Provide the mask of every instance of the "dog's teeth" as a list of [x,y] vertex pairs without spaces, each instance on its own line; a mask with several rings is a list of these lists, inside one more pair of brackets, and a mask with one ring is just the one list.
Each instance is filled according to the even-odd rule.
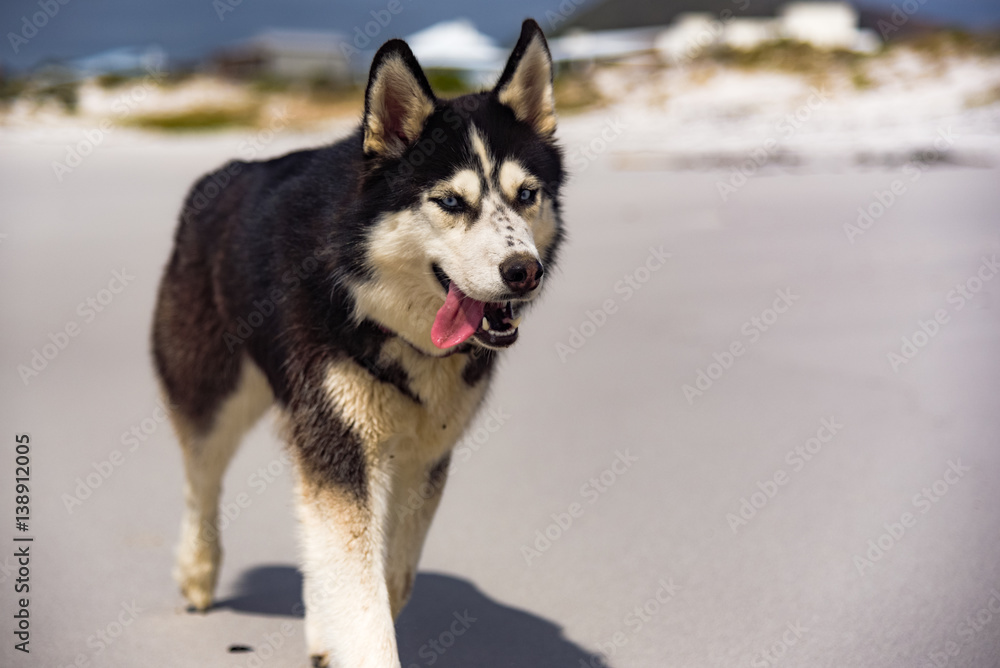
[[487,318],[484,315],[482,322],[482,328],[487,331],[490,330],[490,324]]
[[518,328],[521,322],[522,318],[522,316],[518,316],[511,321],[512,328],[516,329],[517,328]]

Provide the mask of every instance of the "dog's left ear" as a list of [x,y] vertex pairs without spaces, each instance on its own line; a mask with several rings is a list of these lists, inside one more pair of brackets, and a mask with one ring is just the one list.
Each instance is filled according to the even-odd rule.
[[553,69],[551,56],[542,30],[532,18],[523,22],[520,37],[494,90],[499,102],[511,108],[518,119],[529,124],[542,136],[550,137],[556,129],[556,119],[553,86]]
[[386,42],[375,55],[371,68],[365,96],[365,107],[363,123],[365,153],[389,157],[398,157],[418,138],[428,117],[433,113],[435,98],[424,74],[408,45],[400,39],[393,39]]

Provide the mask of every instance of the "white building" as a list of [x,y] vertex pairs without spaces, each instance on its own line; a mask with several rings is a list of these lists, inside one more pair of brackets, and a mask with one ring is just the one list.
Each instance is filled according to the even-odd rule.
[[851,5],[841,2],[793,2],[782,7],[779,13],[778,23],[781,36],[787,39],[807,43],[822,49],[853,49],[858,38],[858,13]]
[[654,47],[664,59],[670,62],[677,62],[681,60],[695,58],[706,49],[718,45],[726,26],[710,13],[690,12],[680,14],[669,27],[661,32],[654,42]]
[[752,49],[761,44],[777,40],[781,35],[781,25],[773,19],[754,17],[744,17],[732,20],[725,28],[722,34],[721,42],[725,45],[735,49],[746,50]]
[[506,49],[502,48],[490,37],[478,31],[471,21],[463,18],[438,23],[404,38],[422,67],[428,69],[443,69],[461,71],[472,84],[492,83],[501,72],[508,54]]

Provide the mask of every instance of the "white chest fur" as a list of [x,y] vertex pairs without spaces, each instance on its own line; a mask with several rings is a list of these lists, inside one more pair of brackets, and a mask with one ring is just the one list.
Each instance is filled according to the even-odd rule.
[[325,388],[337,414],[361,440],[369,458],[379,461],[403,449],[408,458],[430,462],[437,461],[452,448],[483,399],[488,383],[484,381],[471,387],[462,377],[468,360],[466,355],[434,358],[423,355],[398,339],[385,343],[379,363],[385,365],[398,364],[406,373],[411,391],[420,401],[408,397],[392,384],[381,381],[353,361],[345,360],[331,363],[326,372]]

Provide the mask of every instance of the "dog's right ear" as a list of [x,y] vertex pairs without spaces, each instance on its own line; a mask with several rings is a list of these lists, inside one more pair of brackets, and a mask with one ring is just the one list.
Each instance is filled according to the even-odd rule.
[[393,39],[386,42],[375,55],[371,68],[365,96],[365,107],[363,123],[364,139],[363,147],[366,154],[387,157],[398,157],[418,138],[427,119],[434,110],[435,98],[424,74],[408,45],[400,39]]

